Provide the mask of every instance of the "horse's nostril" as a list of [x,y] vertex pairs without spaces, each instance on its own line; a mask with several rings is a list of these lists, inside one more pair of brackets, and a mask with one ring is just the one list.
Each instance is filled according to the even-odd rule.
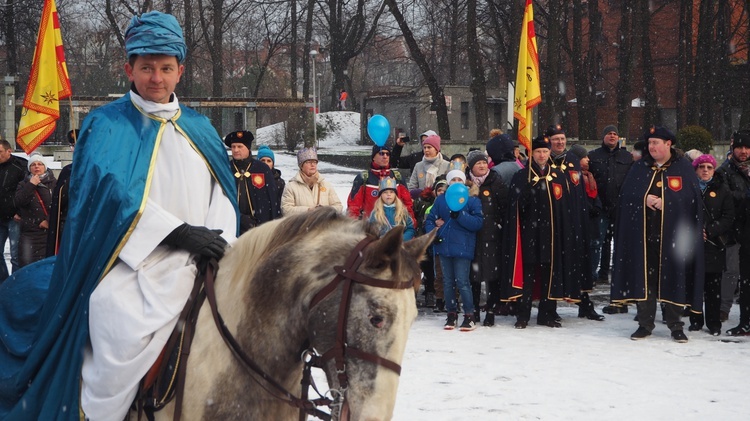
[[384,324],[384,319],[380,316],[373,316],[370,318],[370,322],[374,327],[378,328],[382,328]]

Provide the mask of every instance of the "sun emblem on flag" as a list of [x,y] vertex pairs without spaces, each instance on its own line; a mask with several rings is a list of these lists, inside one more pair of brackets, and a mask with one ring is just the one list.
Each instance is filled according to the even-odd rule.
[[43,93],[42,96],[43,99],[46,104],[50,105],[55,101],[57,101],[57,98],[56,98],[54,93],[50,91]]

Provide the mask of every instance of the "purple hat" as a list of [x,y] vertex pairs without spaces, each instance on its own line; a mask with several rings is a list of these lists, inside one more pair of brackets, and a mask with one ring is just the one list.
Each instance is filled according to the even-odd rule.
[[717,168],[717,162],[713,156],[709,154],[703,154],[698,157],[694,160],[692,162],[694,169],[697,169],[700,164],[707,163],[711,164],[714,168]]

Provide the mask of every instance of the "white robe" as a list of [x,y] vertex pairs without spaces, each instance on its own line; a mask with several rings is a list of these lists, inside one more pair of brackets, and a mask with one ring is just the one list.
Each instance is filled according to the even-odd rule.
[[[123,420],[137,392],[139,382],[160,354],[174,327],[191,291],[197,270],[189,252],[158,245],[172,230],[183,223],[224,230],[222,235],[230,244],[235,240],[236,220],[235,210],[217,182],[212,177],[204,161],[171,123],[167,123],[159,147],[151,186],[144,211],[111,271],[103,278],[90,297],[89,310],[90,346],[85,352],[82,373],[83,378],[81,404],[86,417],[94,421]],[[175,116],[178,109],[177,99],[167,104],[159,104],[147,101],[131,92],[134,102],[145,111],[164,118]]]

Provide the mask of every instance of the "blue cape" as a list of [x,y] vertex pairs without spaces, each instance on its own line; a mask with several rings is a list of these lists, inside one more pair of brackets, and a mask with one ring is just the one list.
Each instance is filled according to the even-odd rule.
[[[128,95],[92,112],[83,123],[74,156],[75,163],[71,177],[70,200],[68,218],[46,298],[37,315],[27,316],[28,325],[35,317],[39,320],[33,345],[4,347],[0,351],[0,416],[7,420],[68,420],[79,419],[79,388],[84,349],[88,340],[88,306],[90,294],[113,264],[145,204],[147,184],[151,181],[157,146],[161,139],[163,120],[147,116],[136,108]],[[181,112],[171,120],[205,160],[212,174],[236,209],[233,178],[228,165],[228,156],[221,139],[207,118],[181,105]],[[32,276],[34,271],[43,276],[46,260],[18,272]],[[20,336],[28,341],[29,331]]]

